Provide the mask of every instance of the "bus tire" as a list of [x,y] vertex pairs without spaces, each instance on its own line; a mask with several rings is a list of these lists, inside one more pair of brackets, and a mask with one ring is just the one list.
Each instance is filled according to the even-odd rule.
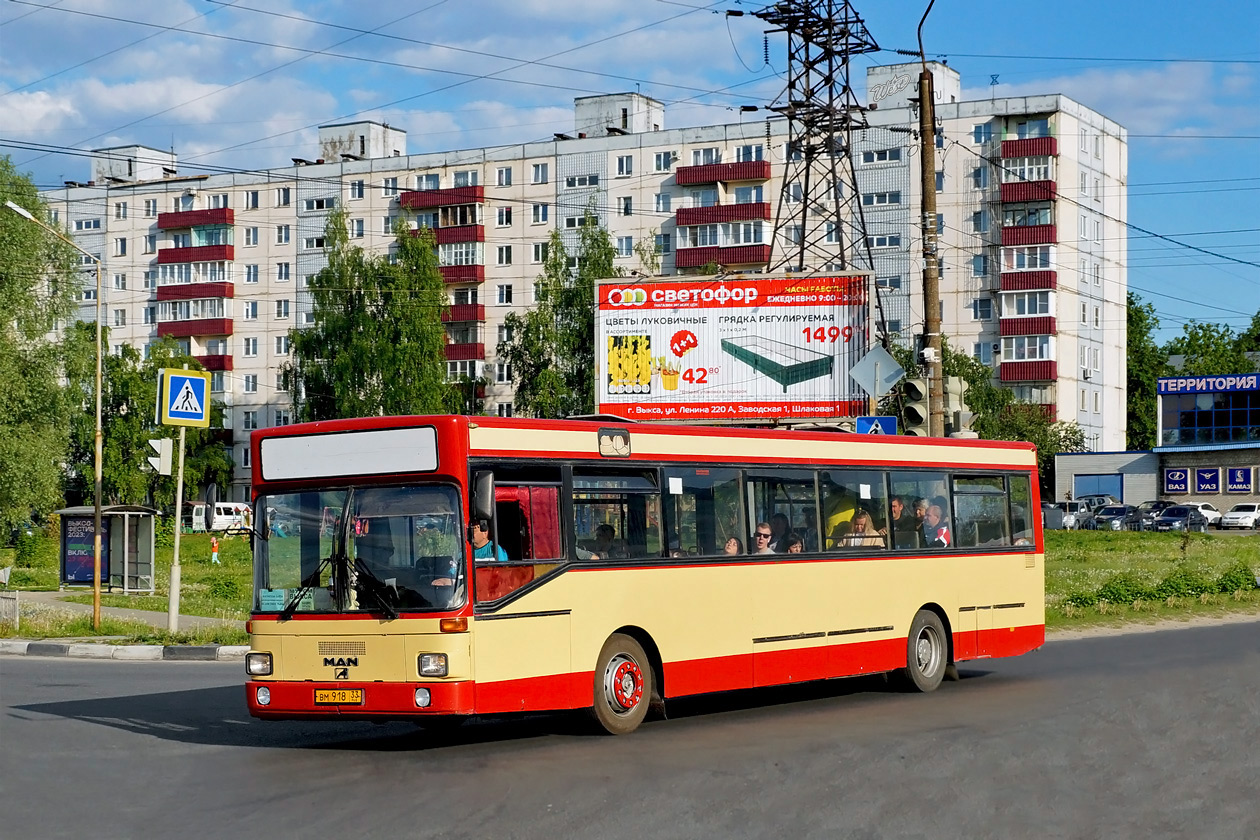
[[937,614],[929,610],[920,610],[913,620],[907,642],[907,666],[902,670],[903,682],[907,688],[920,692],[934,691],[941,683],[948,665],[948,642],[943,624]]
[[634,731],[645,719],[653,694],[653,673],[650,660],[638,642],[626,635],[614,634],[605,642],[598,658],[594,676],[593,718],[607,734],[622,735]]

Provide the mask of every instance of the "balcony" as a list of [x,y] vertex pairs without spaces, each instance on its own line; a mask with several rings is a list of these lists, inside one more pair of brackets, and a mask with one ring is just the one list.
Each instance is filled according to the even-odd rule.
[[1001,158],[1019,158],[1041,156],[1057,156],[1057,140],[1053,137],[1037,137],[1002,141],[1001,148]]
[[445,356],[447,361],[481,360],[485,358],[485,345],[481,343],[452,343],[445,346]]
[[458,265],[456,266],[441,266],[439,269],[446,283],[480,283],[485,281],[485,265]]
[[1057,288],[1057,272],[1050,270],[1040,271],[1008,272],[1000,274],[1000,291],[1053,290]]
[[233,334],[233,321],[229,317],[219,319],[205,319],[161,322],[156,326],[159,337],[184,338],[198,336],[229,336]]
[[229,282],[200,282],[194,283],[159,285],[156,289],[156,300],[160,301],[175,300],[184,300],[210,298],[234,298],[234,285]]
[[[434,229],[435,243],[439,245],[474,242],[485,242],[485,229],[483,225],[462,225]],[[418,231],[413,231],[413,235],[418,235]]]
[[1000,336],[1057,335],[1057,326],[1055,316],[1042,316],[999,318]]
[[442,322],[485,322],[485,306],[481,304],[457,304],[451,305],[441,318]]
[[1044,224],[1045,225],[1010,226],[1001,228],[1001,246],[1011,246],[1045,244],[1057,244],[1057,226],[1053,224]]
[[399,200],[402,207],[410,209],[423,209],[443,206],[471,204],[484,202],[484,188],[480,186],[473,187],[458,187],[446,189],[415,191],[405,191],[401,193]]
[[209,245],[203,246],[162,249],[158,251],[158,264],[169,264],[178,263],[234,261],[234,245]]
[[1052,382],[1057,380],[1057,362],[1053,360],[1039,360],[1037,361],[1002,361],[999,367],[1000,375],[1000,381],[1004,383],[1025,382]]
[[194,357],[202,366],[207,371],[233,371],[233,356],[226,354],[211,354],[209,355],[202,355]]
[[210,225],[232,225],[234,221],[234,211],[229,208],[209,209],[159,213],[157,227],[161,230],[179,229]]
[[725,223],[739,221],[770,220],[770,204],[766,202],[730,204],[715,205],[707,207],[681,208],[676,212],[676,221],[678,226]]
[[675,174],[677,184],[682,186],[737,181],[762,181],[770,179],[771,167],[770,162],[764,160],[732,163],[707,164],[677,167]]
[[1000,199],[1003,203],[1051,201],[1057,198],[1057,187],[1056,182],[1048,180],[1044,181],[1021,181],[1002,183],[1000,187]]
[[675,251],[675,268],[690,268],[701,267],[713,262],[721,266],[752,265],[766,265],[770,258],[770,244],[762,245],[746,245],[727,247],[716,246],[681,248]]

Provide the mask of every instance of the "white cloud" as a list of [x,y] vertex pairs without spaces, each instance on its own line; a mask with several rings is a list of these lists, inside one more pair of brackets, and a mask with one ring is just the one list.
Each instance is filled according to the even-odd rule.
[[79,113],[69,96],[57,95],[44,91],[34,91],[11,94],[0,99],[0,125],[6,126],[6,130],[20,138],[42,141],[44,133],[61,128],[78,117]]

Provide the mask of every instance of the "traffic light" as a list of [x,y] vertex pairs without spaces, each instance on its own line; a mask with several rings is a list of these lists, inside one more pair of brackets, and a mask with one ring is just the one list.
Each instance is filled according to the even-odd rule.
[[926,378],[919,377],[904,380],[902,387],[902,403],[901,420],[904,434],[914,436],[929,436],[929,426],[928,386]]
[[951,428],[947,429],[947,433],[958,433],[969,429],[974,415],[969,409],[965,401],[965,396],[968,384],[963,378],[956,376],[944,377],[943,383],[945,410],[948,424]]
[[173,447],[171,438],[162,438],[148,441],[149,446],[157,453],[156,457],[150,455],[147,459],[151,467],[161,475],[171,475],[172,451]]

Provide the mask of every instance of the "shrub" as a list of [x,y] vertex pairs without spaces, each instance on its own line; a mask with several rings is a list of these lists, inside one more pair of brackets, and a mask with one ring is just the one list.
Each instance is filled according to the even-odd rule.
[[239,600],[242,596],[241,586],[237,580],[233,578],[220,577],[210,582],[209,587],[209,592],[212,597],[223,600]]
[[1099,599],[1097,594],[1084,591],[1074,591],[1064,597],[1064,603],[1076,607],[1091,607],[1096,605]]
[[1216,584],[1203,575],[1199,570],[1184,564],[1180,564],[1163,579],[1155,588],[1155,593],[1161,600],[1172,597],[1195,598],[1205,593],[1217,591]]
[[174,516],[156,517],[155,530],[155,546],[167,548],[173,547],[174,541]]
[[1215,586],[1216,591],[1227,594],[1254,589],[1257,585],[1256,576],[1253,570],[1245,561],[1239,560],[1223,571],[1216,581]]
[[1097,593],[1097,600],[1115,604],[1130,604],[1139,599],[1148,599],[1151,593],[1149,587],[1132,573],[1123,572],[1113,576],[1103,583]]

